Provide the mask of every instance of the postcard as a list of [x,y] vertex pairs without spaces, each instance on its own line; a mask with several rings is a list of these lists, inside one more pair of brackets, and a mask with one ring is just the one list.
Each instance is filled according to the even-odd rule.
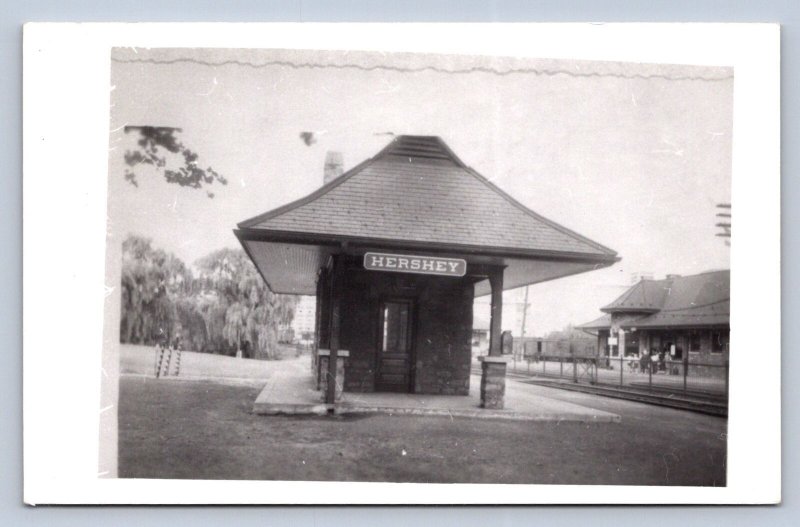
[[740,24],[32,24],[25,27],[25,357],[25,498],[28,503],[306,503],[314,504],[771,503],[780,502],[780,268],[778,26]]

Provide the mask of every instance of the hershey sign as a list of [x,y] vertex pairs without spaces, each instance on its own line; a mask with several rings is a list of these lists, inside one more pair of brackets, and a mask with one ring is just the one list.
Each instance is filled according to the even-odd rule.
[[461,277],[466,274],[467,262],[462,259],[394,254],[367,252],[364,257],[364,268],[370,270],[411,273],[445,276]]

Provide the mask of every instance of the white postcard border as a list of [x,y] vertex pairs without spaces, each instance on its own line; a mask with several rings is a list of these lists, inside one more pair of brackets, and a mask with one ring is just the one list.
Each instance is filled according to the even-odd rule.
[[[780,500],[780,178],[779,27],[761,24],[200,24],[34,24],[24,27],[24,196],[23,200],[24,278],[24,495],[26,503],[464,503],[773,503]],[[735,358],[731,361],[727,488],[675,487],[651,487],[538,485],[424,484],[243,481],[138,480],[107,478],[116,470],[106,451],[98,471],[99,427],[117,411],[99,397],[102,376],[117,377],[112,364],[100,371],[105,295],[112,291],[104,285],[110,47],[189,47],[339,49],[451,53],[728,66],[734,67],[734,127],[732,201],[737,217],[732,242],[732,338],[738,354],[758,354],[759,369]],[[46,333],[35,321],[48,317]]]

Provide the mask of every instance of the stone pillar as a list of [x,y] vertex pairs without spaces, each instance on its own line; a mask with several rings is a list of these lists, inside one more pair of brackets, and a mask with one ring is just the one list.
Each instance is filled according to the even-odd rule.
[[504,404],[505,384],[506,364],[508,360],[506,357],[488,356],[484,356],[479,359],[482,363],[482,372],[480,392],[481,404],[481,408],[492,409],[504,409]]
[[[320,349],[318,353],[317,384],[317,389],[321,391],[322,395],[322,400],[326,402],[328,391],[329,370],[330,350]],[[345,350],[339,350],[336,357],[335,380],[335,401],[340,400],[343,390],[345,375],[345,362],[349,355],[349,351]]]

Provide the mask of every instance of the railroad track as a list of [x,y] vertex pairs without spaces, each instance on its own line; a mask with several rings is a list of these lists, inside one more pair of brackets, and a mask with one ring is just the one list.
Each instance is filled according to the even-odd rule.
[[[728,413],[727,403],[717,397],[689,397],[679,393],[665,393],[660,390],[655,393],[634,388],[579,384],[556,378],[535,377],[523,374],[508,372],[506,377],[528,384],[561,389],[596,395],[633,401],[718,416],[727,417]],[[473,369],[473,373],[481,373]]]

